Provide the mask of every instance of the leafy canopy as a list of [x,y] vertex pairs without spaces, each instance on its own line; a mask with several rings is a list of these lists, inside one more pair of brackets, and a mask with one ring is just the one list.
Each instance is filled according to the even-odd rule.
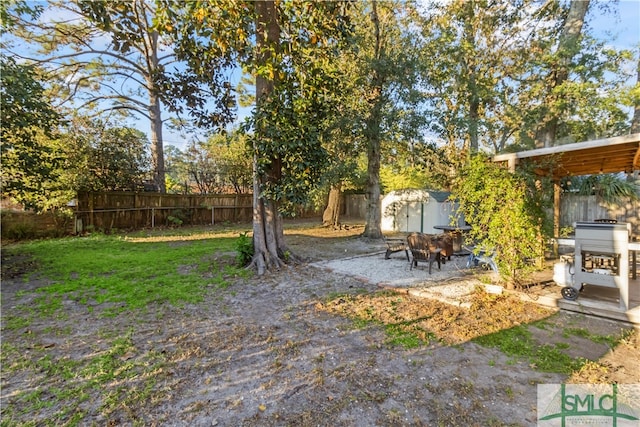
[[0,123],[0,130],[2,165],[2,193],[13,198],[27,208],[42,211],[46,206],[44,195],[48,187],[56,178],[56,172],[60,162],[59,153],[51,142],[60,122],[60,116],[54,109],[44,94],[44,89],[37,76],[37,72],[33,67],[16,63],[14,59],[1,56],[0,61],[0,109],[2,116]]
[[[190,73],[209,79],[221,87],[232,84],[228,79],[229,73],[239,67],[258,81],[268,81],[268,94],[262,94],[258,106],[243,128],[256,160],[256,174],[259,178],[261,195],[267,200],[276,201],[282,211],[292,211],[293,205],[305,202],[312,187],[318,180],[325,166],[327,155],[322,143],[327,127],[326,118],[332,107],[332,93],[338,81],[338,72],[333,63],[349,25],[343,12],[349,5],[343,2],[326,2],[280,1],[274,3],[275,10],[272,22],[258,22],[257,2],[213,0],[185,2],[162,0],[156,21],[158,28],[175,38],[177,58],[186,61]],[[266,34],[259,33],[266,24],[277,32],[277,43],[266,43],[262,39]]]

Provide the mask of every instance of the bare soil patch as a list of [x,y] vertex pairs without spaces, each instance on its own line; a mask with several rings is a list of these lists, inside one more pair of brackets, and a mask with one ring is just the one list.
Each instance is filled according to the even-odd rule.
[[[381,291],[377,283],[347,273],[303,263],[266,276],[237,281],[225,289],[212,287],[204,302],[180,307],[158,305],[105,318],[106,307],[68,297],[61,310],[51,315],[36,312],[39,288],[47,285],[46,278],[24,282],[24,274],[34,268],[28,259],[3,259],[2,302],[2,342],[1,405],[3,425],[63,425],[280,426],[461,426],[536,425],[536,384],[573,381],[640,383],[640,354],[637,335],[630,335],[614,349],[590,337],[618,334],[629,325],[570,313],[556,313],[517,299],[477,294],[469,309],[410,294],[411,285],[399,292]],[[384,243],[358,238],[363,229],[355,224],[347,230],[295,228],[287,229],[287,240],[292,252],[314,263],[384,251]],[[537,343],[553,345],[570,355],[592,359],[572,375],[543,372],[531,360],[514,357],[494,347],[479,344],[473,339],[518,326],[526,327]],[[395,345],[388,326],[398,333],[411,332],[424,340],[418,347]],[[105,363],[89,376],[85,361],[101,354]],[[124,373],[97,389],[90,383],[118,370]],[[232,262],[234,254],[212,254],[212,263]],[[33,320],[25,328],[14,323],[23,315]],[[542,326],[527,326],[532,320],[544,319]]]

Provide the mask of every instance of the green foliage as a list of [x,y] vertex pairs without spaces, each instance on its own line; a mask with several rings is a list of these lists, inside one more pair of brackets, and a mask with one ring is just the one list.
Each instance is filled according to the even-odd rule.
[[234,132],[229,134],[215,136],[210,138],[209,143],[210,151],[215,155],[217,170],[225,189],[231,189],[236,193],[245,193],[251,190],[252,182],[252,163],[251,150],[245,137],[238,132]]
[[[602,174],[571,178],[571,184],[570,189],[577,189],[579,194],[586,195],[595,195],[598,200],[610,205],[616,204],[626,200],[636,201],[640,197],[638,187],[619,175],[615,174]],[[567,180],[564,181],[566,186]]]
[[245,266],[249,264],[252,260],[254,253],[254,248],[253,239],[249,236],[247,232],[243,232],[245,233],[241,233],[235,243],[236,255],[236,261],[239,266]]
[[[204,123],[223,126],[233,119],[233,104],[231,88],[216,84],[220,81],[211,76],[211,70],[203,76],[199,76],[178,63],[172,39],[160,34],[154,25],[159,2],[149,0],[131,1],[72,1],[52,0],[42,4],[40,19],[19,18],[20,10],[12,7],[12,17],[19,24],[13,34],[19,40],[12,52],[19,52],[19,56],[42,64],[47,71],[48,89],[63,105],[83,114],[120,119],[124,117],[141,117],[149,122],[154,172],[152,178],[160,192],[165,189],[162,130],[165,112],[185,117],[196,110],[200,114],[196,120],[183,122],[186,126],[200,126]],[[62,21],[54,17],[64,14],[75,15],[76,19]]]
[[[262,103],[262,107],[253,118],[252,126],[263,131],[249,135],[257,156],[257,174],[263,178],[261,192],[268,200],[277,201],[282,211],[289,213],[295,212],[296,205],[307,203],[309,193],[319,179],[327,161],[327,153],[322,145],[320,125],[313,116],[312,110],[320,114],[323,108],[315,102],[310,102],[302,98],[292,102],[289,107],[283,98],[274,96]],[[305,116],[308,121],[304,123],[298,122]],[[278,114],[272,113],[279,110]]]
[[167,216],[168,223],[172,226],[178,226],[182,225],[184,221],[182,218],[182,212],[180,211],[174,211],[174,214]]
[[[631,52],[611,48],[611,40],[596,40],[592,35],[587,21],[575,37],[564,36],[575,29],[563,28],[569,7],[579,1],[541,3],[535,0],[504,2],[454,0],[445,2],[433,2],[425,10],[420,24],[425,40],[422,50],[425,79],[430,97],[426,116],[431,122],[431,130],[449,143],[469,146],[473,149],[501,152],[511,145],[532,148],[541,131],[548,127],[555,128],[553,142],[560,140],[578,141],[618,135],[627,131],[629,119],[625,105],[629,105],[631,89],[628,83],[635,72],[637,60]],[[595,8],[592,1],[588,17]],[[522,32],[525,27],[537,31]]]
[[2,164],[2,191],[26,207],[38,211],[63,207],[81,190],[136,190],[140,188],[150,169],[148,142],[142,132],[129,128],[116,128],[97,120],[75,117],[66,129],[58,129],[59,115],[48,105],[43,86],[36,80],[36,70],[2,58],[2,65]]
[[151,176],[151,159],[149,151],[149,143],[146,135],[139,130],[127,127],[117,127],[97,119],[93,120],[81,117],[75,117],[65,133],[60,136],[64,145],[67,168],[61,172],[61,179],[70,190],[77,191],[137,191],[141,189],[145,180]]
[[[32,19],[36,19],[43,9],[42,5],[34,2],[30,2],[26,0],[12,0],[10,1],[6,1],[0,2],[0,34],[4,35],[5,32],[11,29],[18,24],[18,22],[15,15],[19,16],[26,15]],[[2,43],[4,46],[4,39]]]
[[410,188],[425,188],[437,190],[449,190],[450,184],[450,173],[456,168],[444,149],[438,148],[433,145],[421,144],[412,144],[410,149],[401,149],[401,144],[397,144],[393,155],[387,155],[387,160],[380,168],[380,182],[383,193]]
[[185,193],[197,192],[203,194],[234,192],[238,194],[250,192],[252,184],[252,155],[246,139],[238,130],[226,133],[217,133],[211,136],[205,141],[193,141],[183,151],[171,145],[165,149],[165,162],[167,174],[167,191],[173,193]]
[[449,190],[451,171],[455,170],[454,162],[450,159],[459,153],[449,153],[447,148],[438,147],[434,144],[416,142],[407,144],[383,144],[383,162],[380,172],[381,187],[384,193],[407,188],[427,188],[437,190]]
[[61,165],[60,150],[51,139],[60,121],[60,116],[51,105],[44,93],[44,88],[38,79],[36,69],[22,64],[17,64],[13,58],[7,58],[3,54],[0,58],[0,109],[2,116],[0,123],[0,133],[2,165],[1,180],[3,196],[11,197],[28,208],[40,211],[46,208],[47,195],[52,189]]
[[452,196],[459,204],[459,209],[472,228],[468,235],[478,246],[495,250],[495,259],[501,276],[511,284],[517,284],[521,276],[525,275],[534,268],[532,261],[543,256],[543,234],[545,219],[543,199],[545,192],[540,183],[524,173],[520,175],[512,173],[500,166],[490,162],[483,156],[475,156],[454,182]]
[[[282,213],[295,216],[296,206],[307,204],[312,190],[322,178],[329,165],[329,155],[326,142],[329,134],[331,118],[335,116],[337,92],[340,88],[340,73],[334,62],[339,52],[338,48],[344,38],[343,11],[348,5],[335,2],[314,3],[312,8],[296,2],[282,2],[276,6],[277,21],[269,24],[282,30],[274,39],[258,45],[258,49],[266,49],[269,53],[247,67],[254,70],[258,84],[265,83],[267,92],[259,95],[256,111],[247,123],[254,132],[248,135],[257,160],[256,171],[261,192],[267,200],[274,201]],[[273,51],[267,43],[275,42],[280,46]],[[301,23],[306,23],[304,29],[300,28]],[[269,27],[265,33],[271,34]]]
[[396,190],[400,190],[410,188],[430,188],[430,183],[427,175],[425,171],[418,167],[413,167],[403,168],[400,172],[393,165],[382,165],[380,171],[380,181],[381,191],[385,193]]
[[[347,26],[343,10],[350,6],[343,2],[275,2],[271,20],[264,25],[255,26],[256,18],[265,3],[242,1],[232,3],[208,0],[187,3],[166,1],[158,20],[158,27],[176,36],[178,55],[189,63],[189,71],[223,86],[224,69],[239,65],[258,81],[266,83],[257,95],[261,98],[254,113],[244,127],[253,151],[249,157],[257,157],[257,173],[261,194],[267,200],[276,203],[280,210],[290,213],[295,212],[294,205],[306,203],[311,190],[318,181],[326,163],[327,154],[322,144],[322,139],[326,129],[325,117],[331,112],[331,94],[335,91],[336,73],[333,61]],[[271,30],[267,41],[267,24]]]

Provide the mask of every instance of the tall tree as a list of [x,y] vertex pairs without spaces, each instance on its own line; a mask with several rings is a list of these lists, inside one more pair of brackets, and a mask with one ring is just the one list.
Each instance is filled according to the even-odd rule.
[[[25,18],[16,10],[13,16],[20,25],[12,33],[21,40],[11,50],[12,54],[39,64],[48,70],[47,79],[54,96],[65,106],[108,118],[118,114],[142,117],[149,120],[152,158],[154,166],[154,181],[158,191],[165,192],[165,176],[163,134],[163,107],[178,113],[188,110],[198,110],[201,122],[224,124],[232,118],[228,97],[215,93],[213,97],[209,89],[228,91],[181,70],[175,59],[169,38],[161,38],[153,23],[156,13],[155,2],[148,0],[114,1],[110,0],[87,1],[83,0],[61,1],[49,1],[40,19]],[[219,101],[210,105],[209,98]],[[213,110],[204,113],[208,107]]]
[[385,143],[392,147],[396,144],[408,144],[418,138],[422,123],[419,108],[421,98],[417,96],[418,58],[416,46],[420,41],[412,30],[410,23],[414,16],[414,2],[399,3],[395,2],[379,2],[375,0],[368,2],[359,2],[353,10],[355,35],[352,47],[353,66],[349,75],[355,83],[348,95],[354,99],[352,113],[348,116],[353,122],[346,128],[366,146],[367,160],[366,186],[367,206],[363,238],[382,238],[380,197],[381,193],[380,177],[381,161]]
[[255,248],[253,262],[259,274],[278,268],[287,260],[295,260],[295,256],[290,255],[284,239],[282,214],[293,211],[295,205],[304,202],[320,174],[326,154],[322,147],[323,117],[328,109],[327,100],[334,78],[330,59],[335,53],[335,49],[348,25],[342,13],[348,3],[334,2],[267,1],[263,2],[211,0],[186,3],[165,1],[163,5],[163,18],[160,23],[164,30],[172,32],[179,40],[176,52],[188,62],[191,70],[199,75],[222,74],[231,67],[239,65],[256,79],[256,109],[246,127],[254,154],[254,197],[253,240]]
[[364,236],[371,238],[382,238],[381,226],[380,187],[381,133],[382,111],[384,100],[384,84],[388,75],[380,65],[384,65],[385,48],[381,32],[380,17],[378,13],[377,0],[372,0],[371,21],[373,28],[373,52],[370,71],[370,94],[367,100],[370,105],[369,113],[365,121],[365,137],[367,141],[367,185],[366,189],[367,201]]
[[590,0],[572,0],[560,33],[555,54],[555,59],[551,65],[547,79],[547,101],[548,111],[541,119],[541,124],[537,131],[536,145],[540,147],[548,147],[556,144],[559,123],[563,114],[557,95],[561,86],[568,80],[573,58],[577,55],[580,49],[580,39],[586,15],[590,4]]
[[534,148],[536,140],[548,139],[572,141],[597,136],[609,136],[620,132],[626,122],[621,93],[629,90],[624,85],[624,62],[630,58],[630,52],[616,50],[584,33],[585,13],[588,2],[573,2],[522,0],[514,2],[493,2],[485,0],[455,0],[450,2],[432,2],[425,12],[421,25],[425,39],[425,91],[430,100],[429,116],[432,120],[432,131],[451,145],[466,146],[470,151],[483,150],[498,152],[508,149]]
[[[529,14],[534,2],[523,0],[513,3],[482,0],[455,0],[450,2],[432,3],[422,14],[421,27],[425,40],[423,54],[425,93],[430,105],[428,116],[431,120],[431,131],[448,143],[452,151],[456,145],[468,152],[476,152],[482,148],[502,149],[518,130],[522,128],[521,109],[523,95],[520,90],[523,76],[527,73],[527,65],[536,49],[531,49],[538,41],[539,37],[546,38],[546,33],[538,36],[539,29]],[[523,28],[536,28],[527,33]]]
[[[630,51],[613,48],[610,40],[597,40],[590,32],[589,13],[592,9],[589,1],[572,1],[568,3],[558,3],[558,11],[555,15],[551,43],[547,43],[531,64],[532,71],[528,89],[535,101],[523,110],[526,122],[535,124],[529,132],[530,140],[538,147],[554,145],[589,139],[614,136],[627,132],[629,125],[627,107],[621,101],[629,98],[630,89],[628,83],[631,77],[627,71],[632,68],[633,55]],[[602,13],[615,12],[607,7]]]
[[640,133],[640,53],[638,54],[637,69],[637,76],[636,85],[634,91],[635,96],[632,97],[632,101],[634,112],[631,124],[631,133]]
[[61,118],[45,95],[45,91],[33,66],[19,64],[12,58],[6,58],[3,53],[0,57],[0,109],[3,117],[0,121],[1,185],[2,194],[13,198],[27,208],[40,211],[50,207],[48,202],[50,190],[57,177],[61,163],[61,153],[53,141],[61,123]]

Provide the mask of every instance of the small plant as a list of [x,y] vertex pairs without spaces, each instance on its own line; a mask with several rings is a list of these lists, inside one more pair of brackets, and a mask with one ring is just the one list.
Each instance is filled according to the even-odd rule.
[[387,344],[394,346],[398,346],[406,349],[410,349],[417,348],[424,344],[424,343],[417,335],[410,332],[403,328],[402,325],[386,325],[385,330],[387,337]]
[[181,209],[176,209],[171,211],[170,215],[167,216],[168,225],[172,227],[178,227],[182,225],[187,219],[188,213],[184,211]]
[[183,221],[180,218],[176,217],[170,215],[170,216],[167,217],[167,219],[172,226],[178,226],[182,225]]
[[511,387],[509,386],[507,386],[505,390],[505,394],[511,399],[513,399],[514,395],[514,393]]
[[575,231],[573,226],[565,226],[567,227],[562,227],[559,232],[559,237],[566,238],[571,236],[574,235]]
[[236,250],[237,252],[236,257],[237,265],[244,266],[250,263],[252,259],[254,254],[254,250],[253,239],[249,237],[247,232],[245,232],[240,234],[240,235],[236,242]]

